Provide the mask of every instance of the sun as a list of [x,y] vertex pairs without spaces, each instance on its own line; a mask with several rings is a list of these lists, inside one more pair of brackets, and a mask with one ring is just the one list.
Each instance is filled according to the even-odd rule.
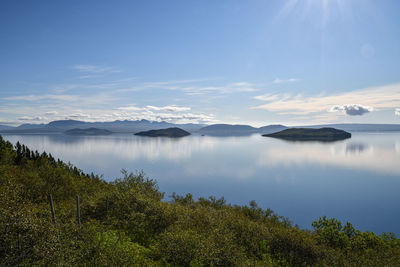
[[320,21],[321,26],[325,27],[329,21],[331,17],[351,17],[351,5],[350,1],[346,0],[307,0],[303,1],[299,0],[287,0],[278,15],[279,17],[283,18],[289,16],[298,16],[302,20],[311,19]]

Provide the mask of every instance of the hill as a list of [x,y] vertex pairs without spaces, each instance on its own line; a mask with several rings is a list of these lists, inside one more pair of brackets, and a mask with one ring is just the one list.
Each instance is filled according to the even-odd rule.
[[291,128],[282,131],[270,134],[264,134],[263,136],[278,138],[287,140],[298,141],[333,141],[346,139],[351,137],[351,134],[345,131],[332,128],[322,128],[318,129],[302,128]]
[[83,129],[77,128],[73,128],[75,129],[68,130],[64,132],[65,134],[70,135],[108,135],[112,134],[112,132],[104,129],[92,128],[87,128]]
[[190,135],[190,133],[186,131],[176,127],[171,127],[173,128],[170,128],[155,130],[144,131],[136,133],[134,134],[139,136],[158,137],[171,137],[175,138],[178,137],[182,137]]
[[121,121],[119,120],[107,122],[88,122],[73,120],[61,120],[55,121],[45,124],[23,124],[17,127],[11,128],[0,128],[0,132],[7,134],[36,134],[61,133],[76,128],[95,128],[104,129],[116,133],[129,133],[142,131],[146,131],[154,129],[162,129],[172,127],[178,127],[188,131],[196,131],[203,127],[203,124],[194,124],[190,123],[186,124],[175,124],[162,121],[161,122],[155,121],[150,121],[142,119],[133,121],[127,120]]
[[240,135],[246,135],[250,134],[255,133],[259,130],[256,130],[258,129],[248,125],[240,125],[220,124],[216,124],[207,126],[201,128],[198,132],[202,134],[218,136]]

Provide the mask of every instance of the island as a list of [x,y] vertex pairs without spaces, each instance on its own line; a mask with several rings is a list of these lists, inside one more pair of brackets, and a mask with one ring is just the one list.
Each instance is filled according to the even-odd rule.
[[297,141],[323,141],[327,142],[332,141],[343,140],[351,137],[351,133],[341,130],[333,128],[321,128],[317,129],[307,128],[291,128],[284,130],[274,133],[261,135],[263,136],[277,138],[286,140]]
[[190,135],[190,133],[184,130],[177,127],[174,127],[170,128],[154,130],[144,131],[136,133],[134,134],[139,136],[156,137],[174,137],[172,138],[182,137]]
[[92,128],[80,129],[82,128],[75,128],[65,131],[64,133],[68,135],[108,135],[112,134],[112,132],[108,130],[104,129]]

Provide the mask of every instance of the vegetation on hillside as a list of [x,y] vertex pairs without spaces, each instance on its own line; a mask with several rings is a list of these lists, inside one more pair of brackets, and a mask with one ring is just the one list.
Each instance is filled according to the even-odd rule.
[[175,138],[178,137],[182,137],[190,135],[190,133],[184,130],[177,127],[172,127],[170,128],[163,129],[144,131],[136,133],[134,134],[139,136],[158,137],[171,137]]
[[351,137],[351,133],[338,129],[325,127],[327,128],[311,129],[313,128],[292,128],[283,130],[279,132],[268,134],[264,134],[263,136],[278,138],[287,140],[296,141],[333,141],[346,139]]
[[[371,232],[359,232],[349,223],[343,224],[335,219],[321,218],[312,224],[314,231],[302,230],[295,227],[285,218],[279,216],[269,209],[263,211],[254,201],[248,206],[228,206],[224,200],[213,197],[194,199],[189,193],[185,196],[172,195],[169,202],[164,201],[164,195],[158,189],[155,181],[146,178],[144,174],[123,172],[123,177],[108,183],[95,175],[88,175],[70,164],[55,159],[49,154],[36,152],[18,143],[15,147],[0,137],[0,266],[281,266],[400,266],[400,241],[392,234],[377,235]],[[76,224],[76,195],[80,196],[81,225]],[[49,193],[54,200],[55,218],[53,222],[49,202]]]

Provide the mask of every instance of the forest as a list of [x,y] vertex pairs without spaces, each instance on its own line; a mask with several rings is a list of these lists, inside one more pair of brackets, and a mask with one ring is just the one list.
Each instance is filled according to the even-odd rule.
[[[121,177],[109,183],[96,174],[87,174],[71,164],[55,158],[50,154],[33,151],[18,142],[15,146],[0,136],[0,266],[400,266],[400,240],[392,233],[377,234],[358,230],[349,222],[343,223],[334,218],[322,217],[312,223],[310,230],[300,229],[288,219],[278,215],[272,209],[261,209],[253,200],[246,206],[231,205],[222,198],[211,197],[194,199],[191,194],[165,196],[159,189],[156,182],[142,172],[130,173],[123,169]],[[51,210],[50,198],[53,204],[54,217]],[[76,202],[79,195],[79,206]]]

